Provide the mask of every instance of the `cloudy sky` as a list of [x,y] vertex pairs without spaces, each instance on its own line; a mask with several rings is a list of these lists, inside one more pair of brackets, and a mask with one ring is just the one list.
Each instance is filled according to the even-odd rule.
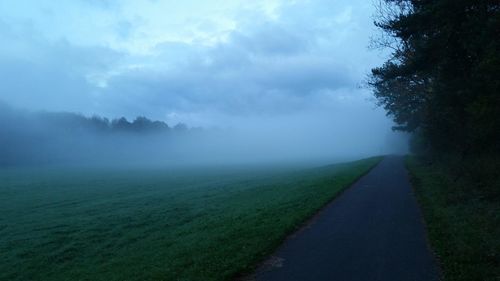
[[181,1],[159,0],[85,0],[64,1],[43,0],[0,1],[0,99],[14,106],[36,110],[71,111],[87,114],[98,114],[110,117],[143,115],[173,124],[183,122],[193,126],[263,127],[268,124],[293,130],[319,124],[328,129],[340,132],[342,128],[358,128],[348,133],[371,138],[376,132],[382,141],[387,139],[392,124],[381,108],[376,108],[369,90],[360,87],[370,69],[384,61],[384,53],[367,49],[371,38],[376,32],[372,24],[374,11],[373,2],[364,0],[241,0]]

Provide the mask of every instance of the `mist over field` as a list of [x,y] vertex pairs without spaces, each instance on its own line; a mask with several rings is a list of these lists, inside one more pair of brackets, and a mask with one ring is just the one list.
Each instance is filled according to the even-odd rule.
[[[371,18],[375,7],[365,1],[330,3],[326,1],[256,1],[251,3],[240,1],[205,4],[193,1],[174,4],[163,1],[147,1],[140,5],[133,1],[79,1],[55,4],[50,1],[23,1],[0,4],[3,15],[0,19],[0,61],[1,141],[2,165],[45,164],[217,164],[272,162],[310,162],[325,163],[374,155],[406,152],[406,135],[392,132],[393,124],[382,109],[377,107],[369,90],[362,86],[370,69],[384,59],[386,54],[368,49],[373,31]],[[125,117],[131,124],[139,116],[169,126],[162,129],[124,131],[92,128],[84,119],[108,118],[108,128],[114,119]],[[172,129],[179,123],[186,124],[187,130]],[[170,11],[176,16],[163,16]]]
[[353,119],[347,124],[339,123],[335,124],[315,123],[311,120],[297,119],[291,124],[286,124],[291,118],[271,122],[248,123],[236,128],[215,129],[189,128],[183,124],[170,127],[166,123],[141,117],[129,121],[123,118],[111,120],[96,116],[88,117],[72,113],[33,112],[14,109],[4,105],[0,114],[0,144],[2,156],[0,162],[1,166],[51,166],[66,165],[144,167],[153,166],[219,165],[236,164],[324,164],[379,154],[405,152],[405,137],[398,136],[387,130],[386,135],[373,138],[379,128],[373,127],[368,129],[360,125],[352,127],[357,121]]

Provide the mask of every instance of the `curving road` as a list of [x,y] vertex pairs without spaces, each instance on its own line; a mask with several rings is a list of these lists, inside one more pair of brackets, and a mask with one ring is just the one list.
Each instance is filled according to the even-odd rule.
[[306,227],[287,239],[274,255],[257,270],[251,280],[288,281],[298,280],[305,281],[309,280],[370,281],[380,280],[385,281],[420,281],[439,280],[439,270],[426,240],[426,233],[419,208],[411,188],[403,157],[387,156],[377,166],[331,203]]

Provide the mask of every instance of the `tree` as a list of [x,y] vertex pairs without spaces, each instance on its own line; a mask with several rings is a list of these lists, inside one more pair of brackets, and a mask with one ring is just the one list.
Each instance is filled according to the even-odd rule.
[[370,81],[379,102],[394,119],[398,125],[396,129],[413,132],[420,129],[435,151],[457,152],[463,154],[475,153],[486,148],[498,149],[500,127],[498,123],[500,87],[498,75],[500,71],[499,65],[500,57],[499,39],[500,29],[500,6],[499,1],[477,0],[386,0],[380,3],[380,19],[374,23],[385,33],[377,42],[378,46],[392,49],[392,56],[383,66],[373,69]]
[[174,126],[174,130],[178,132],[186,132],[188,129],[187,125],[183,123],[178,123],[178,124]]
[[418,148],[425,142],[431,155],[438,159],[448,158],[462,166],[466,163],[473,163],[459,170],[463,174],[467,173],[482,178],[493,175],[500,160],[500,51],[500,2],[491,0],[385,0],[380,2],[378,19],[374,24],[382,30],[382,36],[375,41],[376,45],[392,50],[390,58],[381,66],[373,69],[369,82],[380,105],[384,107],[397,124],[394,129],[419,133]]
[[111,124],[111,125],[114,130],[123,131],[130,131],[131,127],[132,129],[132,124],[124,117],[122,117],[118,119],[114,119]]

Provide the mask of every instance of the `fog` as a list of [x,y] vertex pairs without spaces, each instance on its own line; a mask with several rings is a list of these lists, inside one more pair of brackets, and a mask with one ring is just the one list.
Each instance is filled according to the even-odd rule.
[[344,123],[340,121],[321,122],[301,116],[292,119],[288,117],[284,120],[262,120],[244,124],[238,128],[188,128],[183,125],[169,126],[163,122],[146,120],[151,123],[132,121],[125,128],[117,119],[110,121],[98,116],[88,117],[73,113],[34,112],[12,108],[2,104],[0,116],[0,148],[1,158],[0,165],[9,167],[26,166],[145,167],[172,167],[242,165],[254,164],[295,165],[319,165],[377,155],[393,153],[404,153],[406,149],[406,138],[386,130],[385,135],[381,134],[377,123],[369,120],[353,118]]
[[[371,3],[364,1],[247,1],[184,1],[181,5],[168,1],[96,1],[81,0],[55,4],[51,1],[22,1],[0,3],[0,111],[0,165],[5,166],[31,165],[36,166],[66,165],[107,166],[168,166],[258,164],[325,164],[382,154],[407,153],[407,136],[391,131],[393,123],[374,102],[371,92],[362,86],[370,69],[384,61],[386,54],[368,49],[373,32],[372,17],[375,11]],[[113,128],[113,120],[125,117],[132,123],[139,115],[157,122],[154,128],[145,129],[138,125],[129,130]],[[91,120],[108,120],[97,127]],[[174,126],[179,123],[186,124],[187,128]]]

